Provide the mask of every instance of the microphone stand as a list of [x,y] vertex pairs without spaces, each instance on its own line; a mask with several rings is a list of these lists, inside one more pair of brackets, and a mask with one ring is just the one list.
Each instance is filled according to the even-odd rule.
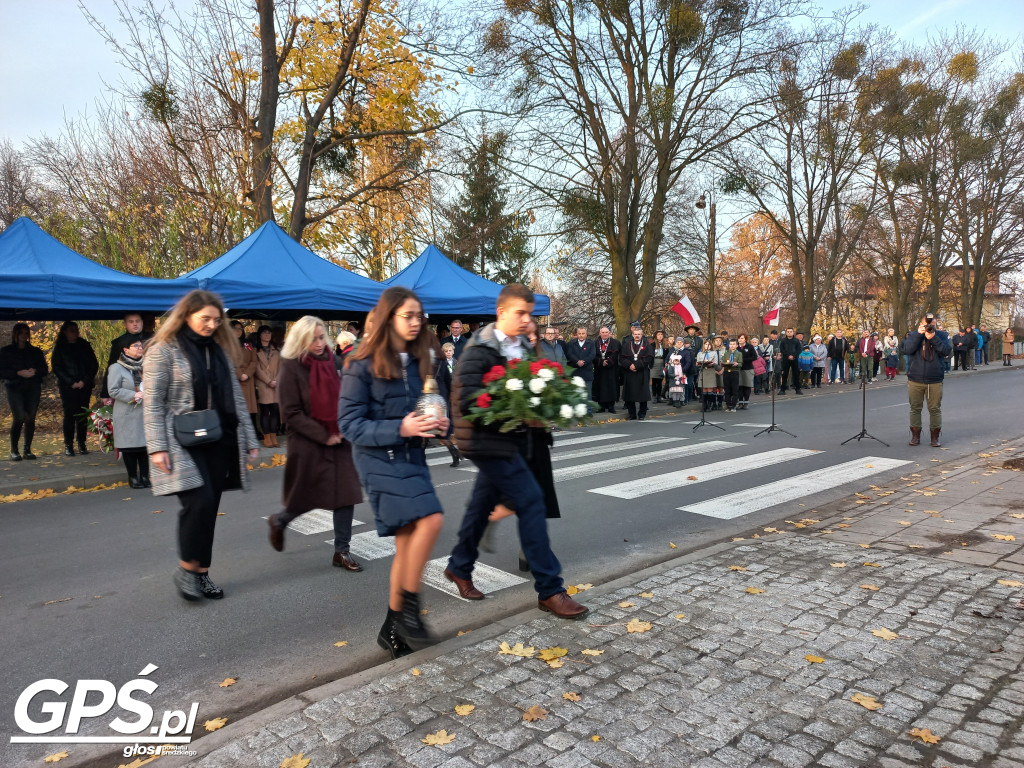
[[866,427],[866,386],[867,378],[862,376],[861,384],[862,396],[862,428],[859,433],[849,438],[841,443],[842,446],[855,439],[859,442],[862,439],[871,439],[876,441],[889,448],[889,444],[884,442],[867,432]]
[[[752,436],[756,437],[764,433],[770,434],[777,431],[782,432],[792,437],[796,437],[794,434],[778,426],[775,421],[775,407],[776,387],[771,383],[771,425],[757,432]],[[774,369],[769,379],[774,379]]]
[[693,428],[694,432],[702,426],[709,426],[717,428],[724,432],[726,430],[719,425],[706,420],[706,409],[707,399],[706,401],[707,394],[702,387],[701,392],[702,409],[701,412],[701,419]]

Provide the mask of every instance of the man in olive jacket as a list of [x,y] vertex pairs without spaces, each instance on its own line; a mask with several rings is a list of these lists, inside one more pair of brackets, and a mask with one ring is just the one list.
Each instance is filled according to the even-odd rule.
[[473,584],[471,578],[480,542],[492,510],[500,501],[515,511],[522,548],[534,576],[539,608],[563,618],[580,618],[589,610],[568,596],[562,580],[560,563],[550,548],[543,491],[522,456],[520,442],[526,438],[523,431],[500,432],[498,424],[486,426],[465,419],[484,387],[483,377],[495,366],[504,366],[508,360],[533,356],[523,335],[529,323],[534,306],[534,295],[527,287],[512,283],[503,288],[497,299],[497,320],[474,333],[455,370],[451,399],[455,424],[455,436],[461,451],[476,464],[479,471],[445,574],[457,587],[461,596],[467,599],[481,599],[485,596]]

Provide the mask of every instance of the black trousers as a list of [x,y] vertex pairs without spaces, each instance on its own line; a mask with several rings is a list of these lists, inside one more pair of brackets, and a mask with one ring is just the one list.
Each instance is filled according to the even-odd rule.
[[814,367],[811,372],[811,386],[820,387],[822,380],[824,371],[824,367]]
[[735,408],[738,399],[739,391],[739,371],[726,371],[723,375],[723,385],[726,407],[731,408]]
[[87,429],[86,415],[82,412],[89,407],[91,399],[91,389],[74,389],[70,387],[60,386],[59,391],[63,412],[63,435],[65,446],[72,446],[75,441],[81,446],[85,444]]
[[[637,419],[637,402],[633,401],[625,401],[625,404],[629,418]],[[648,410],[648,401],[639,401],[639,417],[645,417]]]
[[791,360],[784,358],[781,362],[782,366],[781,371],[780,390],[785,391],[787,387],[787,379],[791,377],[792,383],[795,389],[799,392],[801,388],[800,379],[800,373],[797,359]]
[[35,421],[41,395],[41,385],[37,383],[26,388],[6,386],[8,401],[12,414],[12,421],[10,432],[11,451],[16,451],[21,434],[24,426],[24,443],[26,452],[30,451],[35,429]]
[[[354,505],[348,505],[333,510],[334,546],[336,553],[349,554],[353,522]],[[274,524],[280,528],[284,528],[294,520],[312,509],[306,509],[298,510],[286,508],[272,517]]]
[[953,370],[957,370],[958,367],[962,370],[968,370],[969,366],[968,361],[968,356],[971,354],[970,351],[956,351],[954,354],[954,365]]
[[122,456],[128,476],[130,480],[145,480],[149,478],[149,467],[147,449],[144,447],[122,448],[118,449]]
[[263,434],[276,434],[280,428],[280,412],[278,403],[273,403],[269,404],[259,404],[260,419],[262,426],[262,430]]
[[[179,513],[178,530],[179,558],[185,562],[197,561],[200,568],[210,568],[215,526],[220,501],[226,482],[228,457],[234,454],[223,445],[223,441],[193,448],[189,452],[196,464],[202,477],[203,484],[197,488],[177,493],[181,506]],[[230,439],[235,439],[233,432]]]
[[655,399],[659,399],[662,394],[662,388],[664,379],[660,378],[651,378],[651,385],[652,397]]

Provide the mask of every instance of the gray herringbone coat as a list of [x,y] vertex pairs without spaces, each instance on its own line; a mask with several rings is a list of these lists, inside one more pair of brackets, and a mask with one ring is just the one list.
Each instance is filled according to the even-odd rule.
[[[175,438],[173,427],[173,416],[194,410],[191,369],[187,357],[175,341],[164,344],[157,344],[146,351],[143,364],[145,385],[144,410],[146,445],[148,454],[165,451],[170,453],[171,473],[161,473],[154,465],[151,469],[151,479],[154,495],[168,495],[202,486],[202,477],[189,453]],[[232,375],[231,382],[238,419],[238,446],[241,478],[243,490],[249,490],[249,481],[245,464],[247,451],[259,447],[239,382]]]

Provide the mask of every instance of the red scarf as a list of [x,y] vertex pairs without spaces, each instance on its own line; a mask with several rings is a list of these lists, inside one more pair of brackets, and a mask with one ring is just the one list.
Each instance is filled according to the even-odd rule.
[[340,379],[334,364],[333,354],[328,348],[320,358],[309,354],[302,357],[301,362],[310,371],[310,416],[327,429],[330,436],[339,433],[337,421],[338,415],[338,403],[340,391]]

